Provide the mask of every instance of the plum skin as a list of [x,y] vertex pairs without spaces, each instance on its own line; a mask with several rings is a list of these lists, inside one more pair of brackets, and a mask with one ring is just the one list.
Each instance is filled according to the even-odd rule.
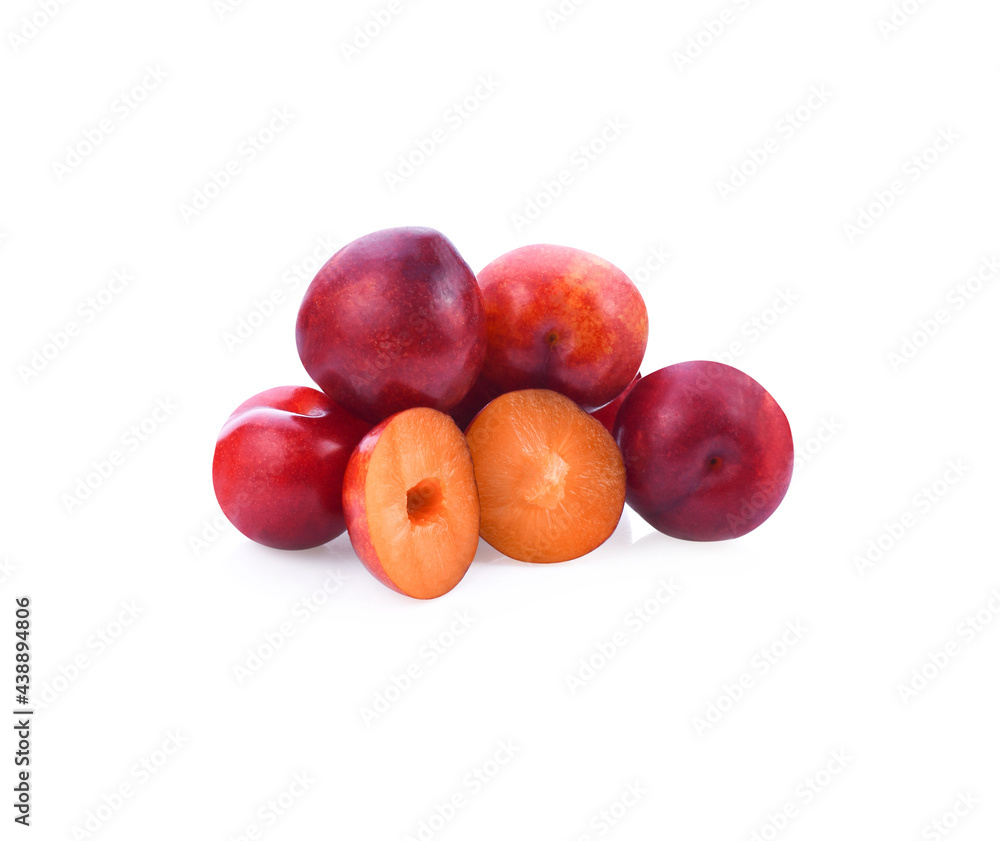
[[602,407],[589,413],[601,423],[614,436],[614,427],[620,407],[637,382],[641,379],[641,372],[637,372],[635,377],[622,393],[609,403]]
[[345,471],[350,455],[370,426],[337,405],[323,393],[309,387],[285,386],[266,390],[242,403],[230,416],[219,433],[213,459],[213,487],[223,512],[236,528],[251,540],[273,548],[293,550],[309,549],[328,543],[346,530],[341,491]]
[[435,229],[405,226],[374,232],[351,242],[331,257],[314,278],[305,294],[296,321],[296,342],[300,358],[308,374],[336,403],[373,424],[403,409],[420,406],[448,411],[464,397],[480,373],[486,350],[486,325],[481,294],[473,272],[449,240]]
[[479,273],[487,324],[487,350],[481,378],[498,393],[535,388],[549,389],[567,395],[589,413],[615,399],[632,381],[642,361],[648,338],[648,315],[642,296],[627,275],[608,261],[579,249],[565,246],[537,244],[520,247],[495,259]]
[[394,418],[390,416],[368,431],[358,444],[347,463],[342,492],[342,502],[346,520],[350,527],[349,536],[356,555],[368,571],[383,584],[397,593],[403,594],[402,590],[394,583],[383,568],[369,531],[367,519],[366,483],[371,456],[382,434]]
[[755,529],[775,511],[789,487],[793,463],[793,441],[787,418],[777,402],[760,384],[736,368],[712,361],[693,361],[672,365],[647,375],[636,383],[621,406],[615,424],[615,437],[625,460],[627,475],[627,504],[656,529],[673,537],[698,541],[713,541],[739,537]]

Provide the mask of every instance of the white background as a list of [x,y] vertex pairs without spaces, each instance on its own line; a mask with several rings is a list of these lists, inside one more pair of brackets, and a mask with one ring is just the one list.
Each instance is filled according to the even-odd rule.
[[[890,32],[891,2],[589,0],[559,21],[545,2],[401,1],[386,28],[348,60],[343,48],[386,2],[67,2],[47,23],[42,1],[11,0],[1,12],[0,326],[5,364],[2,563],[3,709],[12,708],[14,597],[33,598],[33,828],[36,838],[129,838],[324,838],[753,839],[933,838],[938,819],[953,838],[986,840],[999,834],[1000,573],[996,570],[997,278],[968,281],[998,249],[1000,7],[985,0],[910,2]],[[209,470],[216,432],[243,399],[276,384],[309,384],[294,351],[294,318],[307,279],[339,245],[370,231],[406,223],[442,229],[477,271],[499,254],[530,241],[575,245],[614,261],[641,283],[652,331],[643,372],[696,357],[728,360],[757,378],[787,410],[800,456],[787,498],[767,524],[740,540],[707,545],[667,539],[629,513],[607,545],[586,558],[549,568],[508,561],[486,546],[457,590],[428,604],[386,590],[357,563],[346,536],[317,551],[286,554],[256,546],[220,521]],[[444,141],[393,190],[386,175],[435,131]],[[252,161],[245,143],[266,128],[276,108],[291,116]],[[4,803],[14,783],[12,726],[1,723]],[[259,668],[251,657],[286,622],[293,632]],[[768,159],[735,190],[719,188],[741,163],[749,172],[770,138]],[[119,269],[130,279],[97,314],[91,303]],[[85,500],[73,494],[116,451],[117,462]],[[844,228],[872,203],[878,217],[861,235]],[[900,695],[920,667],[933,675],[910,697]],[[916,164],[941,131],[959,138]],[[221,191],[211,180],[232,161],[240,170]],[[380,693],[396,700],[375,720],[365,719]],[[215,196],[197,215],[184,212],[200,191]],[[978,805],[960,819],[949,810],[968,794]],[[263,316],[250,315],[275,290],[285,296]],[[418,676],[401,692],[392,680],[415,666]],[[948,650],[948,663],[936,676],[928,655]],[[786,622],[807,629],[784,650]],[[726,698],[745,673],[750,684],[735,703]],[[461,613],[472,627],[447,635]],[[571,182],[552,199],[561,169]],[[467,120],[453,108],[473,96]],[[87,133],[104,135],[87,155]],[[765,674],[760,650],[776,652]]]

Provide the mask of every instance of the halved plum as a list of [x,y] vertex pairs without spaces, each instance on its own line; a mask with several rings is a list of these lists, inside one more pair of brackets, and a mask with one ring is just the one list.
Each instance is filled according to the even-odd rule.
[[625,468],[618,446],[604,426],[567,397],[549,390],[531,389],[505,393],[486,406],[472,422],[466,433],[478,484],[481,513],[480,535],[491,545],[512,559],[545,564],[578,558],[598,547],[611,535],[620,520],[625,500]]
[[450,416],[429,408],[413,408],[394,414],[373,428],[361,441],[349,459],[344,481],[343,504],[350,541],[361,561],[374,576],[395,591],[419,599],[435,598],[448,592],[464,577],[478,546],[480,508],[472,462],[465,438]]

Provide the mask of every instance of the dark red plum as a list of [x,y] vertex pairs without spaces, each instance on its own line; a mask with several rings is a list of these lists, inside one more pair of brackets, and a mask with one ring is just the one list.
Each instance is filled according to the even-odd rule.
[[674,537],[702,542],[739,537],[759,526],[773,513],[786,493],[792,475],[793,445],[789,424],[780,406],[760,384],[738,369],[713,361],[693,361],[668,366],[644,377],[634,386],[618,412],[614,431],[627,468],[627,503],[656,529]]
[[373,424],[398,411],[414,407],[427,407],[447,412],[465,396],[479,374],[486,351],[486,325],[481,294],[473,272],[448,239],[431,228],[405,227],[374,232],[351,242],[330,258],[309,285],[298,313],[296,338],[299,355],[308,374],[337,404]]

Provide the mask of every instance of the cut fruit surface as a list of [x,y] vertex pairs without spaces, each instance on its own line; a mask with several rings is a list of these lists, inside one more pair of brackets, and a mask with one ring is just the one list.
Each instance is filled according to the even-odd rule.
[[571,560],[598,548],[612,533],[620,520],[625,500],[625,469],[620,451],[606,428],[567,397],[550,390],[533,389],[511,392],[496,398],[479,413],[466,432],[479,490],[482,538],[495,548],[516,560],[543,563]]
[[448,592],[461,580],[472,561],[478,545],[480,510],[472,462],[464,436],[449,416],[429,408],[413,408],[391,416],[368,433],[351,456],[344,481],[344,508],[349,536],[356,553],[372,574],[392,589],[415,598],[433,598]]

